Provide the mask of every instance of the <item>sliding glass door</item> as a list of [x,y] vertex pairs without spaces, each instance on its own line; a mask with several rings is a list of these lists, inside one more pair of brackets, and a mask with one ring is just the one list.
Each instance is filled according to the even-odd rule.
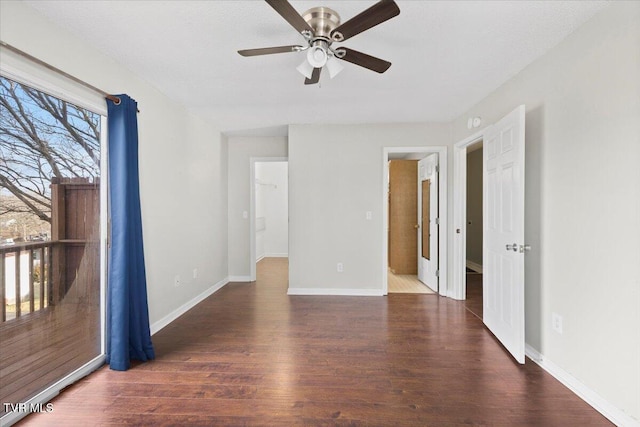
[[101,269],[103,247],[101,233],[101,164],[103,116],[7,78],[0,77],[0,360],[0,416],[18,410],[19,404],[27,401],[103,354]]

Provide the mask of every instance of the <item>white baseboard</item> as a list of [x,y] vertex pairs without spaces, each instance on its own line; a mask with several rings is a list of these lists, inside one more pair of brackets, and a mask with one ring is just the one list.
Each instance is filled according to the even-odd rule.
[[482,274],[483,267],[482,265],[472,261],[468,260],[466,260],[466,267],[478,273],[480,273]]
[[383,296],[383,293],[381,289],[349,289],[327,288],[293,288],[289,287],[287,294],[290,295],[323,295],[346,296]]
[[545,357],[535,349],[527,344],[525,348],[525,353],[530,359],[541,367],[605,417],[618,426],[623,427],[640,427],[640,422],[613,405],[599,395],[563,369]]
[[232,280],[229,278],[225,278],[194,298],[179,307],[150,326],[151,335],[155,334],[199,303],[200,302],[220,289]]
[[228,278],[228,282],[250,282],[252,281],[250,276],[246,275],[248,276],[229,276]]
[[260,255],[262,256],[257,257],[256,262],[257,263],[263,259],[264,257],[265,259],[265,255]]
[[265,258],[269,257],[282,258],[286,258],[288,257],[288,253],[268,253],[264,255]]

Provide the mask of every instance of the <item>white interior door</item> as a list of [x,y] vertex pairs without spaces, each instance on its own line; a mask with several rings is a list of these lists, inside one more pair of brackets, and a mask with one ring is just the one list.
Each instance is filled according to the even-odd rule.
[[484,196],[483,219],[484,240],[483,249],[484,268],[483,281],[483,321],[487,326],[519,363],[524,363],[525,358],[524,313],[524,158],[525,106],[520,106],[485,132],[483,160],[484,170],[483,192]]
[[[420,281],[424,283],[436,292],[439,290],[438,263],[438,255],[439,247],[438,234],[439,230],[438,211],[438,154],[433,154],[418,162],[418,217],[419,221],[418,238],[418,277]],[[423,203],[425,200],[424,196],[428,197],[429,203]],[[427,239],[430,244],[426,247]]]

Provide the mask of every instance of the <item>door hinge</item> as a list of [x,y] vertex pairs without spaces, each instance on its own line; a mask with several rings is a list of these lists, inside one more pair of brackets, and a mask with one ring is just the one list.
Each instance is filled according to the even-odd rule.
[[441,271],[437,270],[436,269],[435,276],[439,278],[440,274],[440,272]]
[[435,223],[436,225],[440,225],[440,218],[438,218],[440,217],[436,218]]
[[436,171],[436,173],[439,173],[440,172],[440,168],[439,165],[436,165],[435,169]]

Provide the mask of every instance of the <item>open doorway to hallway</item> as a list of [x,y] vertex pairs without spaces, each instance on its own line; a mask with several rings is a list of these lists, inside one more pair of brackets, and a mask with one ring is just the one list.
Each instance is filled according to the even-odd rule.
[[465,306],[482,320],[483,298],[482,276],[483,254],[483,144],[481,140],[467,148],[466,169],[467,167],[466,180],[466,264],[465,268],[466,290]]
[[283,259],[285,265],[288,258],[289,219],[288,214],[288,162],[286,158],[252,158],[251,163],[251,211],[250,215],[251,221],[250,233],[251,237],[250,247],[251,251],[251,281],[256,280],[256,264],[265,259]]

